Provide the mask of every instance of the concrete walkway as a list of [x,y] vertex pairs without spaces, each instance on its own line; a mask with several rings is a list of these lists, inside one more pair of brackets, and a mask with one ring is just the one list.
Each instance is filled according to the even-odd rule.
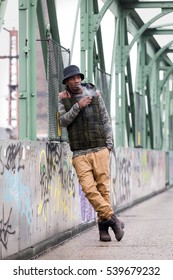
[[168,189],[168,190],[122,212],[119,216],[125,223],[125,235],[121,242],[117,242],[111,229],[112,241],[107,243],[99,241],[97,226],[94,227],[44,253],[35,259],[42,260],[173,260],[173,188]]

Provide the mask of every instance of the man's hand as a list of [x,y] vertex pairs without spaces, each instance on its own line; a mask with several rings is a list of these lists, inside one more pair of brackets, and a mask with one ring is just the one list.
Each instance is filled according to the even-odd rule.
[[92,100],[92,97],[88,96],[83,96],[85,97],[82,97],[78,103],[80,108],[81,109],[82,109],[90,104]]

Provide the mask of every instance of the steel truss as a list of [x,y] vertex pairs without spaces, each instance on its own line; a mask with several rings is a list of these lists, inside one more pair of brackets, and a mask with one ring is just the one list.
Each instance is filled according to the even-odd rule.
[[[113,127],[115,139],[115,145],[119,147],[137,147],[164,150],[168,150],[173,148],[173,112],[172,106],[173,94],[172,88],[173,80],[173,69],[172,62],[168,55],[172,50],[173,41],[168,42],[161,48],[153,35],[167,35],[173,33],[172,27],[158,26],[153,27],[153,23],[167,15],[173,12],[173,1],[150,1],[104,0],[81,0],[76,7],[74,31],[71,48],[71,57],[73,54],[78,19],[80,26],[80,63],[81,70],[86,75],[86,80],[94,83],[104,91],[103,96],[105,100],[112,119],[115,119],[113,123]],[[51,39],[60,45],[62,35],[58,26],[58,18],[56,12],[58,8],[59,2],[54,0],[19,0],[19,93],[20,139],[36,140],[36,101],[37,97],[36,88],[36,49],[36,27],[38,22],[39,37],[41,41]],[[110,11],[115,23],[107,26],[107,36],[112,38],[111,53],[110,52],[111,67],[107,67],[105,44],[102,28],[102,23],[105,16]],[[160,12],[145,24],[137,12],[138,8],[149,9],[156,9],[160,8]],[[47,45],[42,43],[42,53],[44,61],[45,71],[45,79],[47,79]],[[99,77],[100,73],[105,74]]]

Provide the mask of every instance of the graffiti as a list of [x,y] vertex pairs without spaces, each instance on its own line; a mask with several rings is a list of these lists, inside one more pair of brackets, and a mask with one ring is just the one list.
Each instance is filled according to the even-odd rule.
[[74,179],[75,173],[72,165],[72,161],[71,158],[66,151],[67,150],[63,150],[60,146],[55,143],[47,143],[46,146],[46,153],[43,151],[46,162],[44,166],[43,167],[45,170],[45,175],[43,171],[43,173],[45,177],[45,181],[46,179],[49,184],[56,175],[54,175],[58,173],[58,177],[60,178],[63,189],[67,190],[70,195],[73,193],[73,196],[75,196],[75,190]]
[[85,197],[85,195],[82,190],[81,186],[79,186],[80,201],[81,209],[81,214],[82,222],[86,222],[91,220],[95,218],[96,218],[96,211],[95,213],[93,206],[92,208],[89,202]]
[[58,152],[57,145],[54,143],[47,143],[46,146],[46,151],[43,149],[40,154],[39,167],[40,184],[41,188],[41,198],[44,199],[49,192],[49,186],[53,177],[56,173],[57,167],[60,161],[60,155]]
[[61,210],[62,214],[66,216],[70,221],[74,220],[74,215],[75,209],[74,200],[76,196],[76,189],[78,189],[77,184],[79,184],[75,171],[72,165],[72,159],[70,155],[65,150],[64,152],[61,159],[59,168],[57,172],[58,172],[58,178],[54,194],[54,198],[55,196],[57,210]]
[[23,148],[21,147],[21,143],[17,143],[17,145],[13,144],[9,145],[7,148],[6,155],[7,161],[5,167],[6,167],[8,171],[9,170],[15,171],[16,170],[16,166],[17,156],[18,158],[18,165],[17,170],[18,172],[21,168],[24,169],[24,165],[20,165],[20,162],[22,158],[22,154]]
[[31,146],[27,145],[25,150],[26,152],[25,153],[26,159],[35,160],[37,159],[37,150],[35,146]]
[[173,185],[173,151],[170,151],[169,154],[169,179],[170,185]]
[[129,175],[130,176],[129,181],[130,194],[131,196],[131,192],[132,188],[138,192],[138,189],[142,187],[141,176],[140,177],[141,171],[141,153],[138,149],[134,152],[132,149],[130,152],[129,160],[130,160],[131,167],[131,171]]
[[4,213],[4,204],[3,206],[2,215],[2,219],[0,221],[0,241],[3,245],[6,250],[7,248],[8,240],[8,236],[16,233],[16,232],[11,230],[12,226],[10,225],[10,221],[12,210],[12,208],[10,208],[10,211],[7,219],[5,222]]
[[129,197],[130,199],[130,187],[131,169],[130,154],[126,154],[120,150],[117,151],[119,152],[114,152],[111,159],[112,163],[111,164],[115,163],[114,170],[112,167],[112,174],[111,178],[112,182],[112,189],[111,189],[113,197],[112,200],[116,201],[117,205],[121,204],[123,202],[128,200]]
[[40,156],[39,169],[40,182],[41,194],[41,200],[38,206],[38,211],[37,209],[38,216],[44,215],[43,216],[46,222],[47,220],[47,205],[49,201],[49,194],[48,179],[47,168],[47,164],[46,153],[44,149],[41,152]]
[[42,150],[40,156],[39,172],[40,180],[41,194],[41,198],[44,199],[44,198],[48,192],[48,180],[47,165],[46,154],[44,150]]
[[22,181],[22,175],[19,170],[24,170],[24,164],[22,164],[23,147],[22,146],[20,142],[18,143],[8,145],[6,149],[4,149],[4,154],[2,158],[2,148],[1,146],[0,153],[0,159],[1,175],[3,175],[3,201],[8,203],[12,202],[14,206],[20,214],[22,216],[24,215],[26,218],[28,223],[32,222],[31,221],[31,208],[30,210],[31,204],[31,192],[29,188]]
[[24,215],[28,223],[29,224],[30,224],[32,216],[31,207],[31,192],[30,188],[23,183],[22,182],[21,174],[17,173],[15,174],[14,175],[12,171],[8,171],[6,170],[4,175],[3,190],[3,198],[4,202],[9,203],[13,203],[14,206],[20,214],[20,217]]
[[[2,147],[0,147],[0,174],[2,175],[4,174],[4,170],[5,168],[8,170],[12,170],[14,174],[17,170],[19,172],[20,169],[24,169],[24,163],[22,166],[21,164],[23,149],[21,146],[21,143],[16,143],[18,144],[12,144],[8,146],[6,151],[6,155],[4,155],[4,161],[3,163],[2,156]],[[6,156],[6,160],[5,158]],[[5,150],[4,151],[5,153]]]
[[[86,222],[91,221],[96,218],[96,213],[86,198],[79,183],[78,178],[72,163],[72,154],[68,144],[64,143],[43,143],[17,142],[14,141],[0,146],[0,177],[1,189],[0,191],[1,199],[0,224],[0,246],[7,249],[11,245],[9,241],[15,239],[16,248],[24,248],[35,241],[40,242],[54,235],[79,225]],[[111,193],[112,205],[114,209],[131,204],[138,199],[164,186],[165,174],[165,152],[162,153],[132,149],[116,148],[114,153],[111,157],[110,165],[111,171]],[[8,256],[12,250],[6,250]]]
[[[71,174],[71,179],[67,180],[63,178],[63,182],[62,179],[60,176],[58,176],[57,181],[56,187],[54,191],[54,195],[56,208],[56,211],[61,212],[63,216],[67,217],[69,220],[73,221],[74,219],[74,214],[77,206],[74,202],[76,197],[74,187],[75,185],[77,189],[77,182],[79,185],[77,178],[76,176],[75,178],[74,170],[73,172],[72,170],[68,173]],[[73,179],[73,186],[69,185],[66,187],[64,187],[64,183],[65,181],[68,185],[69,181],[71,185],[71,183],[72,177]]]
[[3,175],[4,171],[4,166],[3,161],[1,157],[2,149],[2,145],[0,148],[0,174]]
[[43,148],[40,154],[39,165],[40,187],[41,189],[41,200],[39,203],[37,212],[39,216],[43,216],[45,221],[47,221],[49,209],[49,206],[50,194],[52,190],[52,184],[53,178],[55,181],[58,166],[60,162],[61,153],[61,149],[58,149],[59,146],[55,143],[46,143],[46,150]]
[[70,220],[74,220],[73,213],[74,212],[73,205],[73,200],[75,196],[75,178],[77,178],[76,174],[72,165],[72,160],[66,150],[62,150],[61,146],[54,143],[46,143],[46,152],[43,148],[40,154],[39,165],[40,186],[41,190],[41,202],[40,200],[37,210],[38,216],[43,216],[45,221],[47,221],[50,210],[51,205],[49,205],[50,197],[52,192],[55,201],[55,211],[62,211],[64,215],[66,215]]
[[59,175],[61,176],[62,180],[62,184],[64,189],[67,190],[68,194],[73,195],[74,198],[75,196],[75,189],[74,178],[76,175],[74,171],[74,169],[72,165],[72,162],[69,156],[66,158],[64,158],[63,163],[63,168],[59,170]]
[[56,143],[46,143],[46,154],[47,168],[48,180],[51,181],[52,177],[55,173],[60,163],[61,153],[62,151]]

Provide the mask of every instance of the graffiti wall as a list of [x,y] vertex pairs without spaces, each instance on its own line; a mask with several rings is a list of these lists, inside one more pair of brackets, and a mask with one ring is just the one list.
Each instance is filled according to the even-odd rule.
[[[63,233],[68,230],[96,220],[96,215],[86,199],[82,191],[76,174],[72,164],[72,155],[67,143],[46,142],[12,141],[0,141],[0,259],[4,259],[15,254],[32,247],[36,244]],[[111,175],[111,196],[113,207],[116,209],[123,207],[141,198],[165,188],[165,152],[135,149],[116,149],[111,155],[110,165]]]
[[172,187],[173,185],[173,151],[170,151],[169,154],[169,183]]
[[116,148],[115,153],[112,153],[111,158],[111,193],[112,203],[116,209],[117,208],[127,206],[143,198],[162,190],[165,186],[165,178],[166,174],[165,165],[165,153],[160,151],[126,148]]

